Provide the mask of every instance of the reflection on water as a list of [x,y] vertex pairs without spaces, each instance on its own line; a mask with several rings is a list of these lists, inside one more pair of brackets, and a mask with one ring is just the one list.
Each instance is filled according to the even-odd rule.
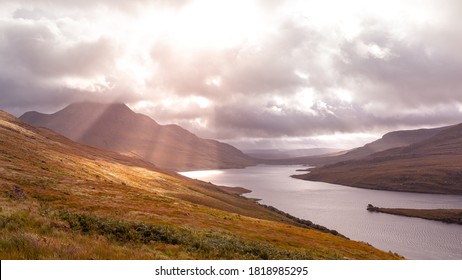
[[243,169],[215,170],[186,172],[180,173],[186,176],[222,185],[245,187],[253,191],[246,196],[262,199],[261,203],[268,204],[293,215],[336,230],[352,239],[365,241],[382,250],[396,252],[408,258],[417,259],[462,259],[462,226],[447,224],[415,218],[410,218],[365,211],[368,203],[381,207],[420,208],[462,208],[462,196],[421,194],[368,190],[318,182],[303,181],[291,178],[298,166],[256,166]]
[[184,176],[197,179],[198,178],[212,178],[216,175],[219,175],[224,173],[224,171],[222,170],[201,170],[197,171],[193,171],[181,172],[178,173]]

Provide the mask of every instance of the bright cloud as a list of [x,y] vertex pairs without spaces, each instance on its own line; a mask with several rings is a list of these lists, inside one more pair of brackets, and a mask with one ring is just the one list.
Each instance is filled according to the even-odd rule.
[[[8,0],[0,2],[0,63],[5,66],[0,69],[0,107],[18,115],[28,110],[54,111],[72,102],[85,100],[127,102],[134,110],[147,114],[162,123],[177,123],[202,136],[229,140],[234,143],[284,143],[291,146],[323,142],[331,146],[335,141],[348,142],[340,135],[346,135],[354,142],[366,140],[362,135],[378,135],[391,129],[444,125],[459,122],[462,116],[462,82],[460,78],[462,71],[462,33],[458,11],[462,10],[462,2],[455,0],[370,1],[365,0],[287,1],[238,0],[234,1],[192,0],[162,1],[137,0],[133,1],[112,0],[92,1],[25,0],[21,1]],[[323,138],[318,135],[334,135],[334,138]]]

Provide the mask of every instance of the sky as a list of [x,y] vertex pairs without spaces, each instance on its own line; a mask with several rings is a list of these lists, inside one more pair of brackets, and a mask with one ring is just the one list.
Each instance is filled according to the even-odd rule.
[[0,9],[0,108],[17,116],[31,110],[48,113],[54,112],[71,103],[80,101],[123,102],[137,112],[147,114],[161,124],[178,124],[202,137],[222,140],[243,149],[268,148],[354,147],[373,140],[391,130],[441,126],[462,122],[462,23],[460,17],[462,0],[412,0],[402,1],[344,0],[302,1],[292,0],[169,0],[82,0],[78,1],[46,0],[1,1]]

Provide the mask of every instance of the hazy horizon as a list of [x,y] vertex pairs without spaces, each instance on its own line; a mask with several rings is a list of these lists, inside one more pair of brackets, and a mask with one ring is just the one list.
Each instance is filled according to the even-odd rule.
[[0,2],[0,59],[5,66],[0,71],[0,108],[17,116],[31,110],[48,113],[54,112],[76,101],[124,102],[134,111],[145,114],[162,124],[178,124],[203,138],[212,138],[232,144],[241,149],[268,148],[312,148],[316,147],[349,148],[365,144],[392,130],[442,126],[459,123],[462,118],[462,52],[462,29],[458,17],[462,2],[454,0],[434,1],[335,1],[221,1],[199,0],[157,1],[140,0],[130,1],[7,1]]

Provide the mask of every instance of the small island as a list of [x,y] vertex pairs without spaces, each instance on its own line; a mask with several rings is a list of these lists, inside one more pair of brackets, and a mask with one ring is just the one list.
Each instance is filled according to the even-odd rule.
[[371,212],[377,212],[395,215],[410,217],[415,217],[425,219],[438,221],[447,223],[462,224],[462,209],[416,209],[394,208],[383,208],[374,206],[368,203],[367,210]]

